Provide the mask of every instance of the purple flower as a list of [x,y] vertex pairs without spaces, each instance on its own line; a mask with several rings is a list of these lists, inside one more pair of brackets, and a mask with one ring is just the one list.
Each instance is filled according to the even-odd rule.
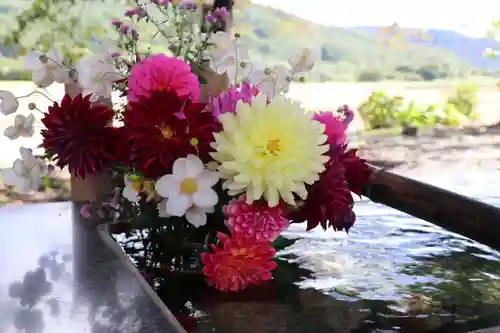
[[119,28],[119,32],[122,34],[127,34],[130,30],[131,28],[129,26],[122,24]]
[[117,28],[120,28],[122,25],[123,24],[122,21],[115,19],[111,21],[111,24]]
[[134,28],[131,28],[129,31],[129,33],[130,37],[134,40],[138,40],[139,39],[139,35],[138,31]]
[[233,85],[227,90],[221,93],[217,96],[210,99],[208,107],[214,116],[214,117],[218,118],[222,114],[229,112],[235,112],[237,103],[240,100],[246,103],[250,104],[253,97],[257,95],[259,92],[257,88],[251,85],[246,82],[244,82],[241,87]]
[[222,22],[227,22],[229,18],[229,14],[226,8],[225,7],[221,7],[215,9],[212,14],[215,18]]
[[91,204],[83,204],[80,210],[80,214],[84,219],[88,219],[92,217],[91,210],[92,207]]
[[197,7],[196,3],[192,0],[182,0],[180,4],[179,3],[179,8],[182,9],[191,10],[195,10]]
[[124,15],[128,17],[131,17],[136,16],[140,18],[147,16],[147,11],[142,7],[139,7],[125,11]]
[[129,17],[131,17],[135,15],[136,13],[135,14],[135,9],[128,9],[130,10],[126,10],[124,14],[124,16]]
[[217,18],[214,15],[210,14],[205,17],[205,21],[208,23],[213,23],[217,22]]

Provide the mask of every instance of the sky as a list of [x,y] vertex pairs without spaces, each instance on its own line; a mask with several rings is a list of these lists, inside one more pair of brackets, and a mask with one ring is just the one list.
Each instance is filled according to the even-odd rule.
[[431,28],[452,30],[473,36],[484,36],[494,20],[500,20],[500,0],[345,0],[341,1],[335,0],[252,0],[252,2],[278,8],[319,24],[339,26],[389,26],[396,22],[403,27],[414,28]]

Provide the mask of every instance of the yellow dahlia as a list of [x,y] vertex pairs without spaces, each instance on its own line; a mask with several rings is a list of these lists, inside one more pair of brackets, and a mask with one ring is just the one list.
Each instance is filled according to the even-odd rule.
[[248,204],[263,197],[267,200],[270,207],[276,206],[281,198],[288,204],[295,205],[294,193],[304,200],[308,197],[305,184],[312,184],[319,178],[319,174],[325,169],[324,164],[329,158],[323,154],[328,150],[324,133],[324,125],[312,119],[298,103],[279,95],[274,97],[268,104],[266,94],[260,94],[252,99],[250,104],[239,101],[236,107],[236,112],[222,114],[219,119],[223,127],[222,132],[215,134],[215,141],[212,146],[216,151],[211,155],[220,164],[218,169],[224,185],[231,195],[236,195],[245,191]]

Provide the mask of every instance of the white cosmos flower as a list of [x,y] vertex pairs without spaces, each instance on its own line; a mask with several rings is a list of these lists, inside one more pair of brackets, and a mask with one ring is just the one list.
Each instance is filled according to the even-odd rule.
[[179,158],[174,162],[172,174],[163,176],[156,182],[155,188],[158,195],[165,199],[161,201],[158,208],[160,213],[164,216],[185,216],[188,222],[197,227],[206,224],[206,214],[212,211],[218,200],[217,194],[212,188],[219,180],[218,173],[209,170],[205,168],[201,160],[196,155],[189,155],[185,158]]
[[64,57],[56,50],[51,48],[46,54],[36,51],[32,51],[24,57],[24,67],[32,72],[32,80],[38,87],[45,88],[49,86],[54,82],[63,83],[71,83],[72,81],[69,76],[69,72],[64,66]]
[[[198,227],[202,226],[206,224],[206,215],[214,212],[216,208],[212,207],[208,208],[198,207],[194,205],[187,209],[186,214],[185,213],[186,218],[193,226]],[[168,217],[173,216],[167,212],[167,207],[168,199],[164,199],[158,203],[158,207],[159,217]]]
[[76,64],[75,68],[78,74],[78,83],[82,86],[84,95],[92,94],[91,100],[95,101],[100,98],[109,99],[111,98],[113,84],[114,82],[123,78],[115,67],[112,58],[107,55],[95,55],[79,59]]
[[140,180],[132,179],[131,175],[125,175],[124,180],[125,186],[122,192],[122,196],[128,200],[128,201],[136,203],[140,200],[140,185],[141,187]]
[[289,71],[285,66],[281,65],[276,65],[271,68],[267,68],[263,70],[258,70],[253,72],[249,74],[248,78],[248,82],[258,87],[260,91],[266,94],[271,98],[283,92],[287,92],[290,84],[290,79],[291,75]]
[[314,66],[314,58],[313,53],[309,48],[304,48],[297,54],[291,57],[290,57],[288,61],[291,67],[291,73],[294,74],[302,73],[311,71]]
[[9,91],[4,90],[0,90],[0,112],[4,114],[4,115],[8,115],[16,112],[19,106],[19,103],[17,99],[14,94]]
[[210,41],[211,45],[207,49],[209,60],[209,67],[218,74],[222,74],[226,73],[230,81],[233,82],[237,81],[239,76],[245,75],[244,70],[240,65],[243,62],[249,65],[249,58],[247,49],[236,41],[228,33],[221,31],[219,31],[211,36]]
[[2,171],[1,176],[4,184],[10,186],[14,186],[19,193],[26,193],[32,191],[37,191],[39,188],[43,177],[47,175],[48,171],[47,167],[44,161],[35,157],[30,149],[21,147],[20,150],[21,159],[16,159],[13,164],[12,168],[7,168]]
[[35,121],[35,117],[33,114],[29,114],[27,117],[23,115],[19,114],[15,116],[14,125],[7,127],[4,131],[4,135],[10,139],[10,140],[14,140],[20,137],[29,137],[33,136],[34,132],[34,128],[33,126]]

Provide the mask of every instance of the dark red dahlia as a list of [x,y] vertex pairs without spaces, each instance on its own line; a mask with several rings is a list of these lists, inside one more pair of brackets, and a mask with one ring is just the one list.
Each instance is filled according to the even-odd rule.
[[128,132],[127,127],[123,126],[115,128],[116,134],[120,141],[120,145],[117,148],[115,154],[117,158],[117,164],[125,166],[131,166],[131,150],[132,152],[131,142],[129,139],[130,136]]
[[370,179],[371,173],[366,163],[366,160],[362,159],[356,155],[357,150],[355,149],[345,150],[345,147],[342,148],[343,151],[338,155],[338,159],[344,167],[345,171],[345,178],[348,184],[351,191],[359,195],[361,195],[364,188],[367,186]]
[[320,224],[325,231],[329,226],[336,230],[347,230],[354,224],[355,216],[352,210],[353,204],[353,199],[344,175],[344,169],[341,163],[335,158],[327,164],[327,169],[320,175],[320,179],[308,188],[308,196],[305,202],[303,202],[299,209],[290,213],[289,218],[296,222],[302,222],[307,221],[307,230],[313,229]]
[[220,126],[213,117],[211,113],[205,111],[205,104],[195,103],[186,97],[179,97],[174,90],[153,92],[149,98],[142,98],[134,102],[130,102],[128,107],[124,114],[124,122],[131,145],[131,156],[132,164],[138,168],[146,177],[156,177],[170,172],[174,161],[178,158],[191,154],[197,155],[204,163],[210,160],[209,154],[212,150],[210,144],[213,140],[213,133],[220,131]]
[[57,166],[62,168],[68,166],[70,172],[84,179],[88,174],[96,174],[104,171],[116,161],[115,151],[119,144],[117,132],[115,128],[110,127],[114,113],[109,107],[102,105],[93,105],[90,101],[90,95],[83,97],[79,95],[72,99],[69,95],[65,95],[60,104],[55,103],[50,107],[42,120],[45,127],[41,132],[43,139],[41,147],[45,148],[48,155],[53,158]]

